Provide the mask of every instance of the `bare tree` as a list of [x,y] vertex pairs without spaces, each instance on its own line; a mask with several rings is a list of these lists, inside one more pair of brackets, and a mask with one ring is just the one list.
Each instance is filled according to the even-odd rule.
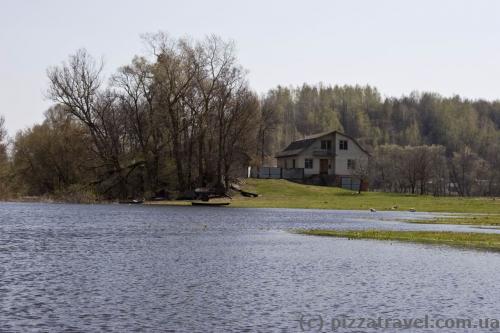
[[272,134],[277,128],[279,122],[276,108],[269,99],[264,99],[261,106],[259,116],[259,127],[257,133],[258,138],[257,153],[260,158],[260,165],[265,165],[266,157],[271,156],[275,153],[272,149],[274,145],[271,145],[272,138]]
[[91,148],[95,154],[99,157],[100,161],[94,168],[103,170],[100,177],[95,183],[102,184],[106,183],[105,193],[117,187],[121,197],[127,195],[126,185],[128,175],[144,161],[128,161],[124,159],[125,139],[125,126],[121,109],[115,104],[117,96],[110,90],[102,88],[102,72],[103,64],[94,60],[84,49],[77,51],[75,55],[70,56],[68,62],[48,69],[47,73],[50,83],[47,96],[52,100],[65,106],[67,111],[83,123],[88,129],[93,144]]
[[478,156],[472,151],[470,147],[466,146],[459,152],[454,154],[451,160],[450,164],[451,178],[457,187],[458,193],[462,196],[470,196],[472,192],[472,188],[473,184],[476,174],[478,166],[480,162]]
[[445,155],[445,150],[443,146],[433,145],[429,146],[423,145],[414,147],[412,154],[409,158],[410,158],[411,163],[415,165],[417,175],[417,179],[420,187],[420,194],[427,194],[428,192],[427,186],[431,183],[436,183],[438,180],[436,176],[439,171],[440,177],[443,177],[443,159]]
[[193,48],[188,40],[174,40],[162,32],[157,34],[147,35],[144,37],[156,59],[156,61],[153,66],[153,74],[154,86],[158,111],[163,121],[168,132],[176,168],[177,179],[180,189],[185,189],[190,187],[187,178],[185,168],[185,152],[183,148],[183,137],[188,129],[189,120],[183,100],[191,88],[197,71],[197,67],[194,61]]
[[153,194],[161,187],[159,179],[160,169],[163,164],[162,158],[165,153],[164,132],[161,115],[158,108],[156,88],[154,82],[153,65],[142,57],[135,57],[130,65],[122,67],[119,69],[117,74],[112,77],[112,83],[118,89],[117,93],[120,103],[119,107],[123,110],[126,123],[126,131],[128,135],[132,153],[138,156],[145,162],[146,192]]
[[9,169],[7,151],[7,131],[5,127],[5,118],[0,115],[0,198],[7,197],[9,193],[8,185],[9,179]]
[[5,120],[4,116],[0,115],[0,163],[5,162],[7,158],[7,141],[6,143],[7,135],[7,131],[5,127]]
[[365,184],[367,184],[370,175],[371,165],[371,159],[369,158],[367,159],[361,159],[355,160],[355,163],[354,170],[352,170],[352,175],[359,180],[358,194],[362,194],[361,193]]
[[434,189],[435,194],[443,194],[445,185],[447,181],[447,171],[445,159],[445,150],[443,146],[434,145],[430,146],[408,146],[404,147],[395,145],[384,145],[377,148],[375,155],[374,167],[372,173],[372,181],[374,185],[388,191],[407,192],[424,194],[428,194],[428,185],[432,184]]

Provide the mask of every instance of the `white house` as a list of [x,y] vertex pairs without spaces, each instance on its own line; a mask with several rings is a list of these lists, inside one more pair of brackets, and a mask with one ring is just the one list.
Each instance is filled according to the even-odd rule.
[[343,177],[347,177],[351,178],[361,169],[366,169],[370,154],[353,138],[337,131],[331,131],[310,136],[303,139],[292,142],[282,151],[276,155],[278,167],[286,169],[293,168],[303,168],[305,177],[317,175],[325,175],[334,176],[337,181]]

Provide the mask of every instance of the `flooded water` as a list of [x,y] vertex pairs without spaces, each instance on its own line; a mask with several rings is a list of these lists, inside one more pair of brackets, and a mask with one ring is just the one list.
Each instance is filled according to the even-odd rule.
[[[410,244],[384,241],[353,240],[296,235],[287,231],[294,228],[318,228],[361,229],[366,228],[447,230],[493,232],[461,226],[434,226],[396,222],[403,218],[430,218],[430,214],[416,213],[265,209],[252,209],[107,205],[73,205],[0,203],[0,332],[98,332],[102,331],[125,332],[347,332],[382,331],[374,328],[338,328],[339,318],[428,319],[433,326],[435,319],[470,318],[474,326],[480,320],[500,318],[500,253],[460,249],[442,246]],[[445,328],[438,332],[475,332],[489,330]],[[438,331],[428,325],[425,329],[407,329],[402,331]]]

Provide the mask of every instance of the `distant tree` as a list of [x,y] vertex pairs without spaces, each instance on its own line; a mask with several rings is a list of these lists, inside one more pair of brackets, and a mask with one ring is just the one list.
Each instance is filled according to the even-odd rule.
[[451,178],[456,185],[458,192],[461,196],[471,196],[474,183],[476,179],[480,167],[483,162],[476,153],[474,153],[470,147],[464,146],[462,150],[453,154],[453,157],[450,162]]
[[260,165],[264,165],[269,158],[274,156],[275,152],[278,148],[276,146],[275,141],[277,141],[272,134],[277,130],[279,123],[278,111],[270,98],[262,100],[260,109],[257,136],[257,155],[259,159]]
[[374,153],[374,157],[371,170],[370,168],[370,178],[373,187],[381,189],[385,191],[394,192],[404,192],[407,188],[402,159],[403,161],[403,147],[396,145],[384,145],[377,147]]
[[131,64],[120,68],[112,78],[112,85],[117,88],[117,94],[119,102],[119,108],[123,110],[125,129],[130,145],[130,153],[138,159],[144,161],[144,184],[139,184],[149,196],[161,189],[162,185],[160,175],[165,163],[164,157],[166,153],[164,118],[160,111],[158,100],[159,94],[158,88],[154,81],[153,64],[142,57],[134,57]]
[[7,160],[7,131],[5,125],[5,120],[4,116],[0,115],[0,163],[5,163]]
[[435,159],[433,155],[435,154],[435,150],[433,146],[418,146],[413,149],[411,159],[411,163],[414,164],[418,183],[420,187],[420,194],[427,194],[427,186],[432,178],[434,171],[434,167],[433,163]]
[[72,185],[83,183],[89,171],[88,167],[89,155],[87,148],[88,143],[85,129],[73,119],[69,115],[60,105],[49,109],[45,115],[45,121],[40,125],[35,125],[31,128],[17,133],[13,147],[13,170],[23,194],[32,195],[39,195],[48,194],[67,189]]
[[445,148],[442,146],[434,145],[428,146],[424,145],[418,146],[410,146],[384,145],[377,148],[374,153],[374,162],[371,168],[371,175],[374,186],[387,191],[407,192],[425,194],[429,193],[430,187],[434,195],[441,195],[445,193],[445,186],[447,182],[447,174],[445,154]]
[[[64,63],[48,69],[49,86],[47,95],[57,106],[47,114],[44,123],[19,133],[12,143],[9,157],[3,118],[0,118],[0,172],[8,179],[16,169],[17,180],[32,193],[52,192],[75,183],[90,184],[107,198],[152,196],[171,188],[182,192],[207,185],[225,191],[238,169],[248,163],[269,164],[274,163],[273,156],[293,141],[320,132],[338,130],[355,137],[362,145],[374,152],[370,172],[371,187],[387,191],[441,195],[453,192],[452,183],[460,195],[500,195],[500,101],[468,100],[457,96],[445,97],[429,92],[414,92],[402,97],[381,97],[377,89],[372,86],[307,84],[295,87],[277,86],[258,98],[247,81],[247,72],[238,62],[233,42],[212,35],[201,40],[177,39],[160,32],[143,36],[149,55],[135,57],[112,76],[109,85],[104,81],[102,61],[97,61],[84,50],[79,50]],[[58,157],[74,155],[61,149],[61,141],[74,139],[77,135],[86,144],[84,169]],[[355,170],[359,177],[366,177],[367,170]],[[81,148],[75,140],[75,147]]]
[[8,162],[7,147],[8,144],[7,139],[7,131],[5,125],[5,118],[0,114],[0,198],[4,198],[10,195],[10,182],[9,171],[10,167]]
[[353,176],[359,180],[358,194],[361,194],[364,185],[367,184],[369,179],[371,167],[372,167],[371,158],[364,160],[355,160],[355,166],[351,173]]
[[[279,86],[271,90],[262,98],[260,103],[262,110],[261,112],[266,114],[263,118],[261,115],[261,123],[263,120],[266,128],[264,131],[267,140],[268,150],[267,155],[273,157],[276,152],[282,150],[292,141],[298,139],[300,134],[296,127],[296,113],[294,101],[294,91],[288,88]],[[258,142],[262,144],[262,139],[260,136]],[[258,154],[262,159],[262,151]]]

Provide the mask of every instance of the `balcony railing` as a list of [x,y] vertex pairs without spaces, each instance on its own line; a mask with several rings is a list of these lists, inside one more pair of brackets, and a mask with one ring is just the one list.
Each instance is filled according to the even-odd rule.
[[329,150],[323,149],[321,150],[314,150],[313,152],[313,156],[325,157],[329,157],[333,156],[333,150]]

